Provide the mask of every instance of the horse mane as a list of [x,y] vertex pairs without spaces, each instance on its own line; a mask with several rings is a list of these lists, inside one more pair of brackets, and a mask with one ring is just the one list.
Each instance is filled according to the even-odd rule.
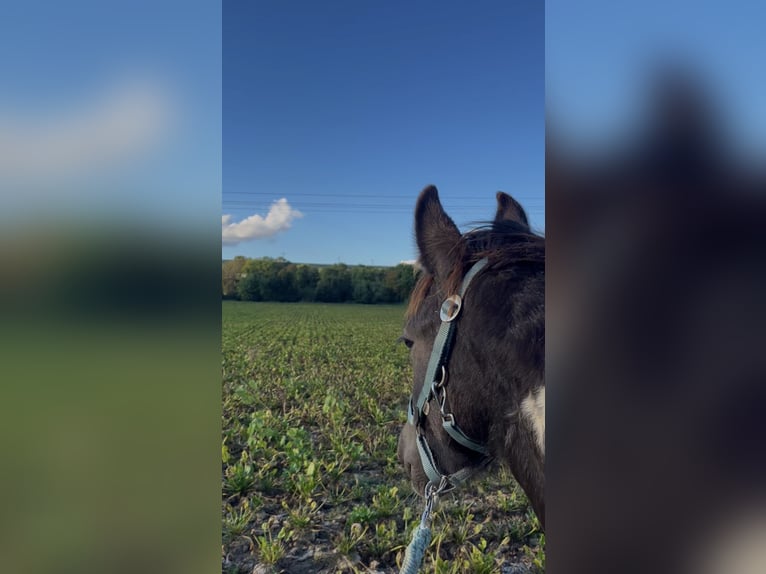
[[[526,226],[509,220],[484,223],[464,234],[451,250],[455,263],[440,289],[441,293],[444,297],[457,293],[464,275],[475,262],[485,257],[489,260],[488,269],[499,270],[522,266],[537,271],[544,271],[545,259],[545,240],[543,236],[533,232]],[[407,318],[414,317],[433,285],[435,276],[423,268],[410,299],[406,313]]]

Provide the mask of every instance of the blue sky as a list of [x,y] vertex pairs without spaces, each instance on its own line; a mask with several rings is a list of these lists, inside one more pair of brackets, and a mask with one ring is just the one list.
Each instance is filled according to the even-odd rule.
[[[496,190],[508,191],[524,205],[535,228],[544,229],[544,6],[542,2],[447,2],[432,4],[405,2],[226,2],[223,6],[223,212],[232,224],[256,215],[265,219],[275,201],[284,198],[288,204],[274,207],[271,220],[253,220],[244,234],[284,230],[273,235],[222,247],[224,259],[235,255],[283,257],[298,262],[392,265],[416,257],[412,227],[413,207],[420,189],[432,183],[438,186],[444,207],[460,227],[493,217]],[[303,216],[291,218],[294,209]]]

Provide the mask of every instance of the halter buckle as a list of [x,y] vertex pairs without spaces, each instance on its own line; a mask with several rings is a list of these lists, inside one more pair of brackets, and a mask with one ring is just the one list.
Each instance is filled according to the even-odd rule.
[[462,299],[460,295],[456,294],[447,298],[442,304],[440,310],[440,318],[442,322],[452,322],[458,315],[462,306]]
[[446,399],[446,388],[442,390],[442,395],[439,401],[440,414],[445,421],[447,417],[451,417],[454,416],[450,413],[445,413]]
[[438,381],[434,380],[432,383],[432,391],[435,395],[437,390],[441,389],[446,384],[447,378],[447,373],[446,366],[442,364],[440,370],[440,375]]

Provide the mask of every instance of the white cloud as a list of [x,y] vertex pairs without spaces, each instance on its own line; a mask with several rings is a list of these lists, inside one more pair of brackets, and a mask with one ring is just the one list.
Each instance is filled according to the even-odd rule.
[[292,208],[285,197],[273,202],[266,216],[255,214],[239,222],[231,222],[232,215],[228,214],[222,215],[222,241],[224,245],[235,245],[241,242],[269,237],[290,228],[292,223],[296,219],[304,216],[301,212]]
[[168,94],[156,83],[129,80],[66,109],[49,110],[18,114],[18,110],[0,109],[0,172],[3,180],[26,182],[51,182],[63,177],[89,176],[96,170],[117,164],[144,154],[153,148],[167,131],[171,113]]
[[413,259],[409,259],[411,260],[402,260],[398,263],[401,264],[410,265],[414,266],[417,264],[417,260]]

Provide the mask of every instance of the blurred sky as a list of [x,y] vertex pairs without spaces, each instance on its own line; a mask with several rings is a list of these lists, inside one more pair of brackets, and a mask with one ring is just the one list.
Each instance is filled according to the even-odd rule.
[[[493,217],[496,191],[503,190],[517,198],[526,208],[534,228],[544,229],[544,6],[542,2],[444,2],[437,4],[402,2],[361,2],[348,0],[328,2],[227,1],[223,7],[223,169],[224,259],[238,255],[282,257],[298,262],[392,265],[416,257],[412,228],[414,205],[419,191],[431,182],[438,187],[445,208],[459,226]],[[258,238],[238,242],[244,235]]]
[[221,163],[221,4],[205,0],[109,2],[78,0],[63,3],[32,0],[5,5],[0,23],[0,73],[4,79],[0,99],[0,212],[18,222],[20,217],[73,218],[75,223],[84,219],[123,217],[133,222],[147,221],[169,227],[204,221],[219,210]]
[[608,0],[547,0],[546,5],[546,95],[549,126],[559,133],[565,132],[576,145],[604,141],[613,130],[633,131],[640,129],[641,111],[646,106],[650,76],[657,65],[674,64],[692,73],[699,79],[707,97],[713,100],[735,145],[748,153],[762,157],[766,146],[766,66],[759,64],[766,51],[764,24],[766,20],[766,2],[701,2],[690,0],[667,2],[612,2]]

